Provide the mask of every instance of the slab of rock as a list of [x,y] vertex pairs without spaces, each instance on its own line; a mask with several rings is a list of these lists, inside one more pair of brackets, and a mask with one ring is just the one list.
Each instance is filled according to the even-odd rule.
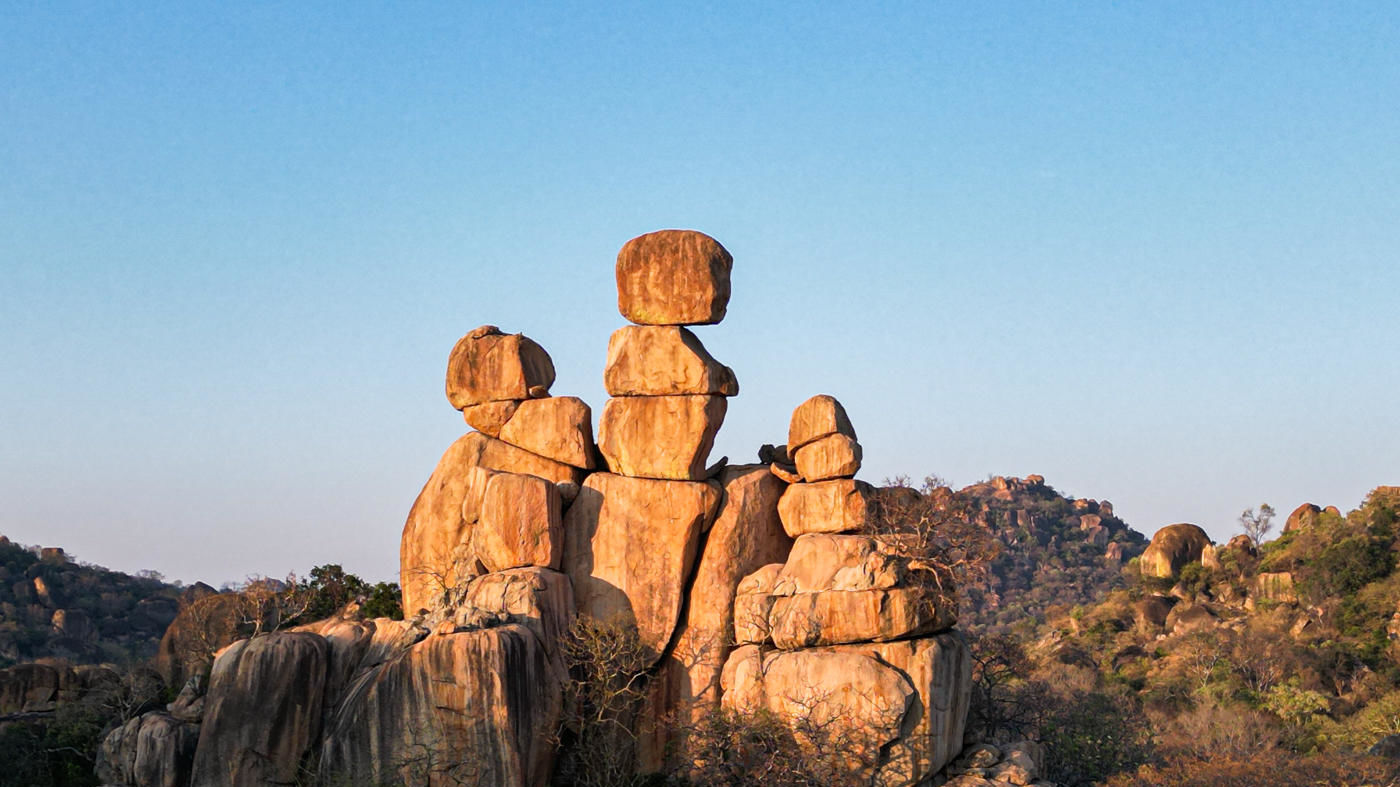
[[191,785],[295,783],[303,756],[320,734],[328,653],[326,639],[308,632],[278,632],[236,642],[219,653],[211,673],[204,720],[200,726],[199,741],[194,760]]
[[707,459],[728,406],[723,396],[686,395],[611,398],[604,407],[599,426],[599,448],[613,473],[634,477],[675,480],[702,480],[706,477]]
[[881,642],[927,635],[947,630],[956,623],[957,597],[930,583],[926,585],[855,591],[835,590],[774,597],[769,620],[772,641],[776,647],[786,650],[823,645],[864,642]]
[[[909,785],[921,783],[941,769],[960,751],[971,691],[971,659],[965,640],[955,632],[916,640],[791,651],[763,651],[753,644],[737,648],[726,663],[723,676],[723,706],[741,711],[770,710],[791,721],[809,717],[815,722],[838,722],[851,725],[855,749],[848,752],[854,762],[869,767],[872,785]],[[873,751],[876,757],[861,756]]]
[[734,614],[735,643],[740,645],[747,644],[767,644],[771,642],[771,631],[769,625],[769,618],[775,598],[774,589],[783,568],[783,563],[772,563],[764,566],[741,580],[736,590]]
[[440,604],[445,591],[461,586],[482,571],[471,551],[472,531],[479,517],[482,496],[493,471],[534,475],[553,482],[580,482],[585,471],[530,452],[478,432],[471,432],[454,442],[444,454],[410,510],[402,535],[400,553],[400,583],[403,593],[403,608],[408,616]]
[[467,406],[462,409],[465,422],[474,429],[493,437],[499,437],[501,429],[510,419],[514,415],[520,404],[518,400],[502,400]]
[[792,538],[808,534],[840,534],[860,531],[868,520],[875,489],[861,480],[837,479],[818,483],[795,483],[787,488],[778,504],[778,517],[783,518],[783,527]]
[[816,482],[853,477],[860,469],[862,457],[861,447],[854,438],[840,434],[831,434],[813,441],[797,449],[794,456],[797,472],[807,482]]
[[666,481],[597,473],[590,475],[564,518],[565,544],[563,568],[572,581],[579,613],[603,621],[615,620],[636,626],[643,645],[659,660],[674,633],[685,597],[686,583],[695,562],[700,535],[712,523],[722,495],[717,483]]
[[542,388],[545,392],[554,383],[555,371],[548,353],[539,345],[521,334],[507,335],[494,326],[482,326],[469,333],[457,342],[449,356],[446,379],[446,395],[453,407],[460,410],[470,406],[493,401],[530,399],[532,388]]
[[777,518],[777,503],[784,485],[769,473],[765,464],[726,467],[719,479],[724,489],[721,505],[707,536],[690,584],[684,614],[672,644],[650,684],[639,744],[639,759],[643,772],[660,771],[666,763],[666,755],[669,750],[672,765],[680,765],[678,757],[685,745],[684,731],[698,723],[704,712],[718,707],[722,669],[736,639],[735,598],[742,579],[766,564],[778,566],[793,545]]
[[487,481],[481,502],[479,519],[472,533],[473,552],[489,573],[531,565],[558,569],[562,556],[563,541],[562,522],[562,501],[557,487],[551,482],[539,477],[513,473],[494,473]]
[[738,383],[733,371],[713,358],[692,331],[678,326],[644,326],[632,325],[616,330],[610,338],[604,376],[605,387],[610,396],[648,396],[706,394],[733,396],[738,395]]
[[524,401],[520,403],[514,415],[500,430],[499,437],[502,441],[563,464],[582,469],[592,469],[594,465],[594,445],[592,437],[592,419],[590,407],[577,397],[562,396]]
[[619,252],[616,265],[619,310],[626,319],[639,325],[689,325],[718,323],[724,318],[730,294],[731,255],[714,239],[700,232],[685,230],[663,230],[639,236],[627,242]]
[[1148,546],[1141,556],[1139,564],[1144,575],[1162,578],[1172,578],[1188,563],[1199,562],[1204,547],[1212,542],[1209,537],[1197,524],[1180,523],[1163,527],[1156,532]]
[[841,434],[855,440],[856,433],[842,405],[833,397],[824,394],[814,396],[805,401],[794,410],[790,423],[787,446],[788,453],[795,456],[795,452],[804,445],[831,434]]
[[402,655],[363,675],[328,721],[317,773],[322,783],[472,784],[481,787],[544,787],[549,777],[562,704],[562,679],[535,633],[521,624],[427,637]]

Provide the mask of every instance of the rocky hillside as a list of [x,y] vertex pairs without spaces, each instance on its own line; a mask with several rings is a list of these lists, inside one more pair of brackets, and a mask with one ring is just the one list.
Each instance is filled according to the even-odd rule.
[[961,620],[975,631],[1002,631],[1015,626],[1033,626],[1078,606],[1097,603],[1112,591],[1124,586],[1123,566],[1144,551],[1148,540],[1115,516],[1111,502],[1065,497],[1054,490],[1039,474],[1024,479],[999,477],[963,488],[956,493],[956,505],[970,519],[982,525],[1001,546],[989,564],[986,580],[964,587]]
[[61,658],[75,663],[126,662],[153,656],[161,636],[178,612],[182,589],[152,576],[135,576],[71,560],[61,548],[25,547],[0,536],[0,667],[43,658]]
[[[1028,660],[1018,679],[982,682],[1017,712],[993,712],[976,724],[1017,728],[1016,713],[1032,715],[1058,692],[1098,697],[1107,728],[1141,734],[1094,765],[1098,779],[1121,773],[1121,784],[1240,783],[1279,774],[1305,774],[1285,783],[1383,783],[1389,762],[1360,756],[1368,751],[1400,752],[1400,577],[1395,556],[1400,548],[1400,487],[1379,487],[1349,514],[1307,503],[1294,511],[1281,536],[1258,546],[1244,534],[1216,546],[1200,527],[1184,522],[1159,529],[1145,553],[1127,565],[1128,586],[1112,592],[1101,602],[1050,616],[1044,627],[1022,640]],[[1138,763],[1154,763],[1148,776],[1128,777]],[[1050,751],[1072,749],[1076,741],[1062,741]]]

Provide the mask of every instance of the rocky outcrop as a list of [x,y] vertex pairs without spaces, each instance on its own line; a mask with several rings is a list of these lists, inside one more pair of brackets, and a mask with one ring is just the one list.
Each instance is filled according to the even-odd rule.
[[[638,638],[650,667],[637,700],[605,721],[629,727],[622,746],[640,772],[687,769],[687,732],[717,707],[772,711],[791,721],[818,720],[862,747],[852,762],[881,787],[925,783],[960,750],[970,687],[968,647],[955,631],[956,591],[946,573],[902,550],[899,538],[870,536],[874,489],[855,479],[863,455],[843,406],[830,396],[814,396],[793,412],[786,447],[763,447],[758,465],[709,464],[710,449],[738,384],[733,371],[713,358],[687,326],[718,323],[727,309],[732,258],[713,238],[694,232],[662,230],[626,243],[616,263],[619,311],[631,322],[610,339],[603,381],[610,397],[600,413],[596,446],[587,403],[551,393],[553,361],[536,342],[485,325],[461,338],[449,357],[445,391],[472,430],[448,447],[416,499],[403,527],[399,566],[407,621],[359,620],[352,613],[235,643],[218,653],[206,693],[192,680],[151,729],[199,730],[191,767],[194,786],[288,784],[314,768],[320,781],[542,787],[549,781],[558,745],[589,721],[563,726],[570,638],[576,618],[613,623]],[[110,735],[111,762],[124,763],[145,721]]]
[[1200,561],[1203,549],[1212,542],[1209,537],[1197,524],[1181,523],[1163,527],[1155,533],[1148,547],[1140,557],[1140,567],[1143,575],[1169,579],[1175,577],[1186,564]]

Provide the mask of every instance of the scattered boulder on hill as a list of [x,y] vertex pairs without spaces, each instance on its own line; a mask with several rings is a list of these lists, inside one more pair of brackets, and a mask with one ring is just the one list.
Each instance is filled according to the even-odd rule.
[[1156,532],[1147,548],[1140,557],[1140,565],[1143,575],[1169,579],[1176,576],[1185,565],[1200,561],[1203,549],[1212,542],[1209,537],[1198,525],[1186,523],[1164,526]]
[[1322,512],[1322,508],[1312,503],[1303,503],[1288,516],[1283,529],[1284,534],[1313,525]]

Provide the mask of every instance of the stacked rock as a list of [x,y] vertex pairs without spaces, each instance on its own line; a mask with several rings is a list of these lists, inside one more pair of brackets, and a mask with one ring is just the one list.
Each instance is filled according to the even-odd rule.
[[865,527],[872,494],[871,485],[853,479],[861,466],[862,452],[849,418],[840,402],[828,395],[816,395],[796,407],[790,422],[786,454],[792,458],[791,465],[782,461],[783,449],[777,449],[778,459],[771,467],[772,471],[791,484],[781,499],[779,511],[786,532],[794,538],[807,533],[839,533],[859,531]]
[[634,324],[620,329],[610,337],[604,379],[609,398],[599,422],[599,449],[611,472],[590,475],[566,520],[565,569],[572,579],[580,614],[635,625],[644,646],[659,661],[678,625],[687,582],[695,563],[700,535],[714,520],[721,497],[719,484],[707,480],[707,457],[737,384],[732,370],[715,360],[686,326],[718,323],[723,318],[729,297],[732,257],[717,241],[699,232],[670,230],[641,235],[624,245],[615,262],[619,311]]
[[940,770],[960,749],[969,696],[970,658],[965,642],[955,630],[957,600],[951,579],[940,568],[902,553],[899,535],[883,533],[873,520],[871,488],[850,478],[859,467],[860,449],[843,407],[830,396],[816,396],[796,408],[788,434],[799,481],[788,486],[778,505],[784,531],[797,538],[785,562],[767,565],[740,581],[734,605],[735,636],[739,644],[722,670],[723,705],[741,711],[765,709],[791,719],[844,720],[858,751],[851,754],[876,771],[876,784],[915,784]]
[[457,341],[448,359],[446,397],[474,429],[448,449],[414,505],[406,523],[401,550],[401,576],[405,611],[444,611],[448,596],[482,574],[527,568],[560,569],[563,550],[562,516],[565,505],[575,496],[584,474],[596,465],[590,407],[578,397],[549,395],[555,374],[551,358],[541,346],[521,334],[507,335],[494,326],[481,326]]
[[726,412],[727,397],[737,395],[738,387],[732,370],[714,360],[687,326],[718,323],[724,316],[730,292],[731,255],[715,240],[699,232],[669,230],[646,234],[627,242],[619,253],[616,266],[619,311],[634,324],[620,329],[610,337],[604,379],[610,398],[603,410],[599,428],[599,446],[612,472],[632,477],[692,481],[704,480],[708,454]]

